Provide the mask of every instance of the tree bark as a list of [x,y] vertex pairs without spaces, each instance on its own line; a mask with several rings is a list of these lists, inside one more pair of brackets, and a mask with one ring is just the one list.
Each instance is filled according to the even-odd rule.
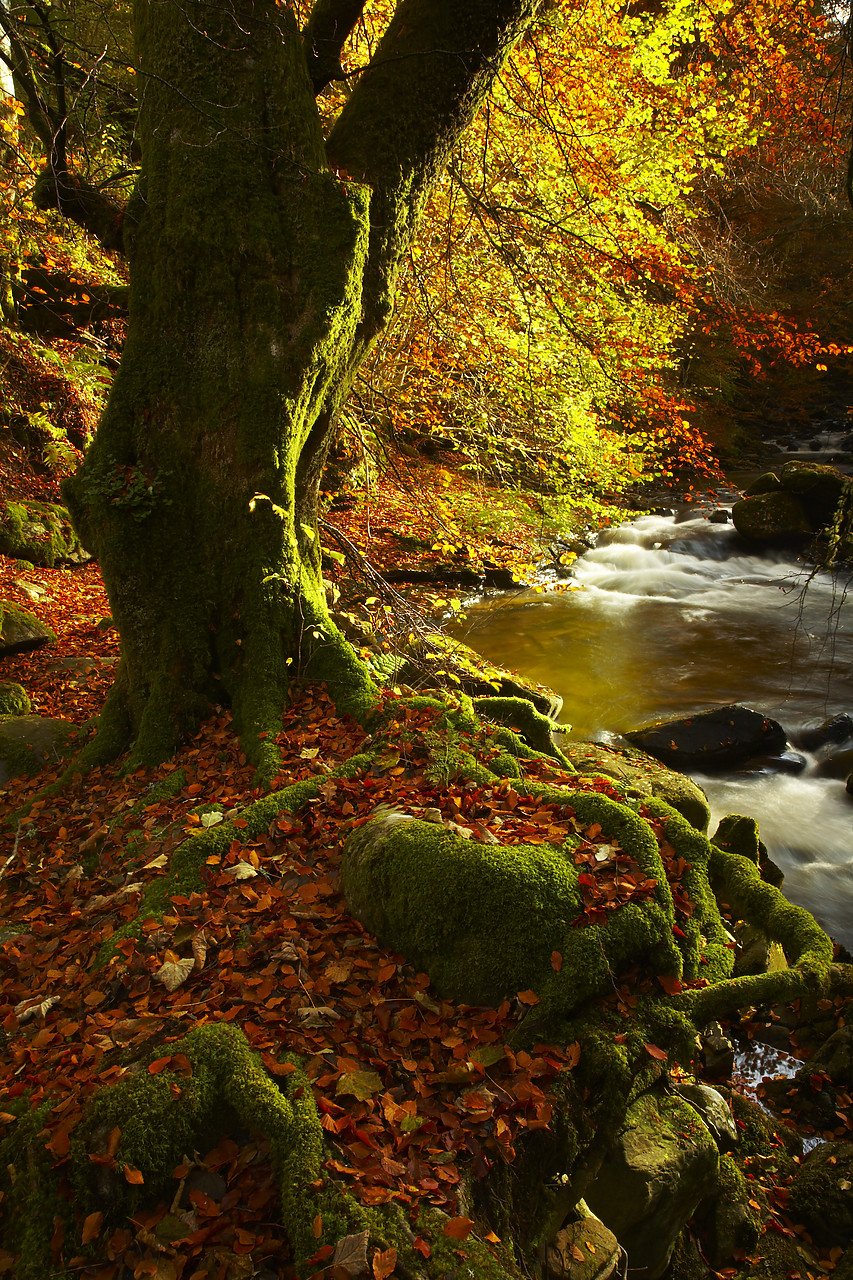
[[166,757],[212,704],[231,703],[247,755],[271,771],[277,758],[266,737],[276,732],[292,674],[329,682],[341,708],[363,717],[374,695],[365,670],[328,619],[322,587],[316,514],[318,488],[336,414],[359,363],[390,314],[394,280],[430,186],[536,5],[529,0],[476,0],[460,19],[454,0],[404,0],[329,142],[336,172],[329,168],[302,41],[290,10],[270,0],[233,0],[228,4],[135,0],[135,31],[140,81],[143,176],[123,228],[131,255],[130,319],[126,347],[102,423],[80,471],[65,486],[82,542],[99,557],[122,644],[122,661],[103,724],[135,740],[132,761],[151,765]]

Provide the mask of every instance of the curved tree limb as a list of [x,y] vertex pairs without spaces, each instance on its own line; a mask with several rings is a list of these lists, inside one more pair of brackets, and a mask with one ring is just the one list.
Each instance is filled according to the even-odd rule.
[[341,62],[342,50],[364,9],[365,0],[316,0],[303,34],[303,43],[307,65],[316,96],[332,81],[344,78]]

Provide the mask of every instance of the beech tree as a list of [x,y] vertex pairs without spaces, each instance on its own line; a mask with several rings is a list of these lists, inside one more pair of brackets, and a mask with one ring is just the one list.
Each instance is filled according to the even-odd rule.
[[65,119],[28,74],[26,52],[7,18],[17,78],[49,157],[35,194],[41,208],[54,206],[130,257],[130,316],[126,344],[105,413],[81,469],[65,484],[65,496],[82,541],[99,559],[122,644],[121,664],[101,721],[100,752],[114,752],[132,740],[132,762],[151,765],[166,757],[212,704],[230,702],[247,755],[261,766],[275,767],[272,745],[290,678],[326,680],[340,707],[360,716],[374,695],[366,670],[330,621],[324,599],[317,522],[318,488],[339,410],[360,364],[391,315],[396,279],[428,196],[510,51],[533,19],[541,0],[399,0],[374,53],[325,137],[315,97],[341,72],[340,57],[365,5],[354,0],[317,0],[302,33],[292,4],[271,1],[133,0],[142,171],[126,209],[74,174],[65,143]]

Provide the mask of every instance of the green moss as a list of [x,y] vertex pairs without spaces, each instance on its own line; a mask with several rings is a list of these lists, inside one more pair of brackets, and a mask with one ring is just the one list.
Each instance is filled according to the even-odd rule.
[[77,727],[70,722],[45,718],[34,715],[0,717],[0,758],[7,778],[22,775],[33,776],[43,769],[61,761],[66,754],[69,740],[77,734]]
[[553,744],[551,735],[560,726],[536,710],[531,703],[522,698],[510,697],[479,697],[473,701],[474,711],[487,719],[514,729],[534,749],[555,759],[569,772],[575,772],[574,767],[564,754]]
[[4,629],[4,624],[16,623],[22,627],[33,630],[37,634],[44,634],[50,642],[56,643],[56,636],[52,629],[42,622],[31,613],[8,601],[0,601],[0,635]]
[[631,795],[661,799],[672,806],[700,832],[706,833],[710,819],[710,810],[704,793],[690,778],[667,767],[636,748],[615,748],[595,743],[570,741],[564,744],[563,751],[579,772],[613,778]]
[[[72,1175],[81,1204],[88,1210],[107,1208],[114,1220],[134,1211],[142,1200],[165,1194],[173,1188],[172,1171],[186,1153],[208,1144],[235,1122],[269,1140],[272,1165],[280,1187],[282,1219],[299,1265],[318,1248],[311,1226],[317,1212],[312,1185],[322,1176],[323,1134],[308,1080],[299,1069],[284,1077],[283,1091],[268,1077],[240,1031],[230,1024],[216,1023],[199,1027],[167,1047],[172,1054],[185,1054],[191,1066],[191,1076],[165,1070],[152,1076],[146,1070],[101,1091],[91,1100],[72,1138]],[[87,1156],[102,1149],[115,1126],[122,1131],[115,1174],[99,1175]],[[126,1164],[140,1170],[144,1179],[143,1188],[128,1183],[122,1174]],[[338,1209],[341,1229],[346,1227],[346,1215]],[[325,1223],[327,1231],[334,1231],[335,1221]],[[151,1057],[163,1056],[160,1048]]]
[[71,1220],[71,1209],[68,1201],[57,1197],[50,1153],[46,1149],[44,1127],[52,1110],[49,1102],[31,1112],[26,1095],[19,1099],[4,1098],[4,1108],[18,1116],[8,1135],[0,1144],[0,1188],[2,1192],[3,1246],[7,1252],[20,1255],[15,1265],[15,1277],[19,1280],[41,1280],[53,1271],[50,1247],[56,1214],[64,1222],[67,1230]]
[[68,511],[57,504],[27,500],[8,501],[0,507],[0,552],[10,557],[51,568],[58,562],[79,559],[80,545],[72,528]]
[[31,710],[31,702],[23,686],[18,683],[12,681],[0,683],[0,716],[16,716],[27,715]]
[[[407,815],[378,816],[349,836],[344,852],[342,879],[350,909],[383,941],[429,973],[438,990],[473,1003],[492,1003],[523,988],[533,987],[552,1010],[566,1012],[597,994],[612,990],[613,975],[627,964],[645,958],[660,973],[682,974],[683,961],[672,932],[674,911],[655,837],[635,812],[601,795],[552,790],[574,812],[581,827],[600,822],[605,835],[618,842],[657,883],[652,901],[624,906],[603,926],[573,927],[582,920],[583,902],[573,858],[575,840],[567,840],[564,846],[497,846],[462,840],[446,828],[409,819]],[[557,975],[550,964],[553,950],[563,955],[563,966]]]

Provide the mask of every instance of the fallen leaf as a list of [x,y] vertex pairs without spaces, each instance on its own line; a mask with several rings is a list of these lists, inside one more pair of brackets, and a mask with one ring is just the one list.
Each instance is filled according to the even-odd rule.
[[332,1265],[346,1268],[353,1277],[358,1277],[368,1272],[367,1248],[369,1239],[369,1230],[364,1231],[341,1238],[336,1246]]
[[207,942],[204,930],[195,935],[192,941],[192,950],[194,958],[194,966],[197,971],[203,969],[207,955]]
[[184,983],[195,967],[195,960],[191,958],[184,958],[174,962],[170,961],[165,962],[154,976],[155,980],[161,982],[170,993]]
[[81,1239],[81,1244],[85,1245],[97,1238],[100,1233],[104,1216],[102,1212],[98,1211],[90,1214],[85,1218],[83,1225]]
[[344,1075],[338,1080],[335,1091],[336,1095],[351,1095],[361,1101],[371,1098],[383,1090],[384,1086],[381,1078],[376,1071],[366,1070],[360,1070]]
[[199,816],[202,827],[206,828],[210,828],[222,822],[223,820],[223,814],[218,811],[210,811]]
[[303,1028],[321,1028],[332,1022],[339,1020],[341,1016],[335,1009],[325,1006],[302,1008],[297,1013]]
[[450,1238],[462,1241],[468,1238],[473,1228],[474,1224],[470,1218],[464,1217],[451,1218],[444,1226],[444,1235]]
[[144,1185],[144,1176],[140,1170],[126,1163],[124,1169],[124,1177],[129,1184],[136,1185]]
[[374,1254],[372,1265],[374,1280],[388,1280],[396,1267],[397,1257],[397,1250],[392,1247],[382,1252],[378,1251]]
[[14,1012],[20,1022],[23,1023],[36,1016],[44,1017],[60,1000],[60,996],[53,996],[43,997],[40,996],[24,1000],[14,1007]]
[[656,1045],[645,1043],[644,1046],[645,1050],[654,1058],[662,1061],[667,1059],[667,1053]]

